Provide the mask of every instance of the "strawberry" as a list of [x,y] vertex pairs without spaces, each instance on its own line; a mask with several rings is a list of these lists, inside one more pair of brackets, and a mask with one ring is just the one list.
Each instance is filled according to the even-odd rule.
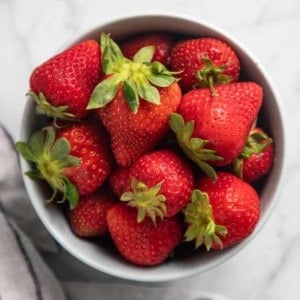
[[209,88],[202,88],[190,91],[183,96],[178,112],[180,114],[172,114],[169,122],[171,129],[175,132],[180,145],[189,158],[195,161],[211,178],[215,179],[216,175],[211,165],[223,166],[233,162],[236,157],[242,152],[252,125],[256,119],[262,103],[263,91],[259,85],[253,82],[240,82],[221,85],[215,87],[216,95],[212,95]]
[[256,181],[257,180],[268,173],[272,165],[274,157],[274,151],[273,147],[272,140],[262,129],[258,127],[254,127],[250,132],[249,136],[243,151],[238,158],[235,159],[234,164],[234,168],[237,175],[244,180],[248,182]]
[[194,183],[192,171],[187,163],[177,154],[171,150],[167,149],[152,152],[140,157],[132,166],[129,171],[129,176],[131,179],[131,190],[122,194],[121,201],[128,201],[128,205],[138,208],[138,220],[139,222],[148,216],[155,222],[157,215],[161,218],[173,216],[183,209],[188,204]]
[[181,242],[183,228],[179,217],[177,216],[157,221],[156,226],[149,218],[145,218],[142,222],[137,223],[137,210],[122,203],[118,203],[111,207],[108,212],[107,217],[108,230],[117,248],[122,256],[127,260],[135,264],[145,266],[153,266],[161,263],[166,260],[175,248]]
[[181,97],[181,92],[177,82],[168,87],[160,90],[161,100],[161,105],[154,105],[146,102],[142,102],[139,107],[138,113],[133,114],[124,100],[124,94],[120,88],[113,101],[107,106],[97,111],[97,114],[110,134],[113,154],[117,162],[120,166],[127,167],[131,165],[139,157],[151,151],[168,130],[168,120],[171,113],[175,111],[179,105]]
[[130,168],[115,167],[111,172],[109,176],[109,184],[112,191],[113,191],[116,196],[120,197],[124,192],[129,190],[131,186],[131,183],[129,174],[129,170]]
[[197,38],[187,39],[179,42],[173,46],[170,56],[170,69],[176,71],[182,71],[181,76],[180,84],[183,90],[186,91],[192,89],[195,85],[208,86],[213,90],[213,84],[235,82],[239,79],[240,65],[239,59],[233,49],[226,43],[218,39],[207,37],[203,38]]
[[193,191],[191,203],[187,206],[184,212],[187,229],[185,233],[185,237],[187,241],[195,240],[195,248],[205,244],[207,250],[226,248],[241,241],[250,235],[254,230],[259,218],[260,212],[260,200],[258,195],[255,190],[251,185],[232,174],[225,172],[219,172],[216,181],[214,181],[208,177],[201,178],[196,185],[197,189]]
[[70,210],[69,215],[70,225],[72,229],[75,234],[81,237],[88,237],[101,236],[107,233],[107,223],[106,219],[107,213],[111,206],[116,203],[114,195],[108,190],[101,189],[91,194],[80,197],[78,204],[75,208]]
[[71,123],[58,129],[53,126],[48,126],[34,133],[27,143],[21,142],[16,142],[16,148],[25,159],[34,163],[34,169],[28,172],[28,175],[32,177],[46,180],[53,190],[53,194],[50,200],[53,200],[59,190],[63,195],[62,201],[67,199],[70,203],[71,208],[74,208],[77,204],[79,196],[92,193],[103,183],[108,176],[111,166],[111,158],[107,135],[103,128],[96,122],[87,120],[79,123]]
[[147,33],[136,36],[132,37],[127,40],[120,45],[123,55],[129,59],[133,59],[135,54],[142,48],[146,46],[154,46],[155,50],[153,56],[152,61],[157,61],[165,65],[168,65],[170,51],[173,44],[173,39],[170,34],[162,33]]
[[153,47],[146,47],[141,49],[135,56],[133,61],[124,57],[119,47],[107,36],[102,33],[101,40],[101,44],[103,55],[103,59],[104,73],[108,76],[98,84],[92,95],[87,109],[96,109],[99,117],[108,131],[111,137],[112,149],[114,156],[118,164],[123,167],[130,166],[137,158],[153,149],[156,144],[159,140],[168,130],[168,121],[170,114],[178,108],[181,97],[181,91],[175,77],[163,65],[158,62],[151,63],[154,51]]
[[86,109],[90,96],[96,84],[100,81],[101,67],[101,54],[99,44],[93,40],[88,40],[75,45],[51,58],[36,68],[32,73],[30,79],[30,84],[31,92],[29,93],[37,103],[37,112],[45,114],[56,119],[71,120],[75,118],[81,118],[87,115],[88,111]]

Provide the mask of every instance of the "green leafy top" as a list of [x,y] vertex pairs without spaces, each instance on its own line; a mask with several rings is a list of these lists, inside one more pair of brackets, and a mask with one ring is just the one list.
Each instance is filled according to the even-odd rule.
[[56,139],[54,127],[48,126],[39,131],[36,132],[32,135],[27,143],[20,141],[16,143],[16,148],[21,155],[28,161],[34,163],[34,168],[25,174],[34,179],[42,179],[47,181],[53,191],[51,198],[47,201],[52,201],[56,196],[58,191],[63,193],[63,197],[60,202],[69,201],[71,209],[77,205],[79,197],[76,187],[74,186],[63,172],[65,168],[75,166],[80,164],[80,159],[70,155],[70,145],[66,138],[62,138]]
[[195,249],[204,244],[208,252],[211,248],[213,242],[221,246],[222,248],[222,241],[220,237],[226,236],[227,230],[225,226],[220,225],[216,224],[213,217],[212,207],[209,201],[209,197],[207,193],[202,192],[199,190],[193,190],[191,201],[184,210],[185,221],[188,226],[186,231],[184,235],[186,240],[186,241],[190,241],[195,240]]
[[130,191],[123,193],[120,199],[121,201],[128,202],[128,206],[135,207],[138,209],[137,220],[139,222],[143,221],[146,216],[150,217],[154,224],[156,223],[156,216],[159,216],[162,220],[166,211],[166,205],[165,203],[166,199],[164,195],[158,194],[162,184],[161,182],[152,187],[147,187],[144,183],[137,180],[136,178],[132,177],[131,182],[132,191]]
[[230,79],[228,75],[224,74],[224,72],[226,69],[226,65],[220,66],[214,65],[212,61],[208,57],[204,56],[200,58],[204,64],[204,67],[196,72],[196,78],[200,81],[194,85],[194,88],[197,88],[198,86],[203,87],[209,87],[213,96],[215,96],[216,92],[214,86],[216,84],[225,84],[230,82]]
[[139,98],[156,105],[160,104],[160,95],[157,87],[167,87],[178,80],[173,76],[178,73],[169,71],[164,65],[157,61],[151,62],[155,50],[155,46],[148,46],[144,47],[137,52],[132,61],[125,57],[118,46],[107,34],[101,33],[102,68],[107,77],[97,85],[92,93],[87,109],[93,109],[105,107],[109,102],[113,100],[121,83],[123,87],[123,92],[128,105],[135,114],[138,110],[139,102]]
[[41,115],[45,115],[48,117],[52,117],[54,120],[54,124],[57,128],[58,127],[60,126],[56,123],[58,119],[66,121],[77,121],[74,114],[70,113],[68,110],[68,106],[54,106],[49,103],[46,98],[45,95],[41,92],[38,94],[32,91],[31,91],[26,94],[30,96],[31,96],[37,105],[36,106],[36,113]]
[[194,120],[186,123],[183,118],[179,113],[171,113],[169,121],[169,125],[172,130],[176,135],[176,137],[180,146],[187,156],[192,160],[203,170],[205,174],[209,176],[211,179],[216,180],[217,176],[214,169],[208,162],[224,159],[220,156],[216,155],[216,151],[205,147],[208,142],[209,141],[198,138],[192,137],[194,130]]

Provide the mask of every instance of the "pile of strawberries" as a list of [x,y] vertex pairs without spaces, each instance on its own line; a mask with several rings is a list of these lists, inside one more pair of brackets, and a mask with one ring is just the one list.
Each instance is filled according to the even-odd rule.
[[36,68],[31,74],[29,95],[36,104],[36,113],[46,115],[45,124],[26,142],[16,142],[16,148],[24,158],[32,163],[32,169],[26,173],[33,179],[46,181],[51,189],[48,201],[69,203],[66,216],[74,233],[83,238],[109,236],[121,255],[127,260],[137,265],[150,266],[160,264],[171,256],[176,257],[177,246],[193,241],[195,248],[224,249],[244,239],[252,233],[260,217],[260,201],[258,192],[254,187],[259,180],[270,171],[273,161],[273,147],[272,140],[259,125],[259,115],[263,100],[262,86],[254,82],[240,80],[240,61],[234,50],[226,42],[210,37],[197,37],[177,36],[167,33],[147,33],[119,41],[119,46],[107,34],[101,33],[100,41],[88,40],[79,43],[54,56]]

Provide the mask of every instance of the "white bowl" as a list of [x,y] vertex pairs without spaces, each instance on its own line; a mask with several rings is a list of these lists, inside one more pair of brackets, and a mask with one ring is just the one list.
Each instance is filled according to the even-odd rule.
[[[260,84],[264,90],[264,101],[262,111],[263,121],[274,140],[275,154],[274,165],[266,180],[260,192],[261,198],[261,217],[254,232],[250,237],[238,244],[225,250],[206,253],[201,251],[194,255],[185,257],[184,255],[166,262],[156,267],[144,268],[128,263],[109,247],[102,246],[79,238],[73,234],[65,217],[55,205],[45,205],[45,194],[42,187],[36,182],[24,176],[25,185],[35,211],[45,226],[57,241],[69,252],[86,264],[102,272],[125,279],[143,282],[157,282],[168,281],[182,278],[206,271],[228,260],[240,251],[261,229],[267,220],[275,205],[284,167],[284,150],[285,142],[282,115],[277,94],[269,78],[258,61],[243,47],[237,41],[221,30],[211,25],[187,16],[161,13],[130,16],[100,25],[92,30],[73,41],[70,45],[89,38],[99,39],[100,32],[111,33],[112,39],[118,39],[128,35],[146,31],[169,31],[184,34],[199,36],[212,36],[228,42],[236,50],[241,62],[241,67],[247,78]],[[33,101],[28,101],[23,116],[20,140],[26,141],[34,130],[38,127],[40,120],[35,114]],[[21,159],[22,172],[28,171],[30,166],[27,162]]]

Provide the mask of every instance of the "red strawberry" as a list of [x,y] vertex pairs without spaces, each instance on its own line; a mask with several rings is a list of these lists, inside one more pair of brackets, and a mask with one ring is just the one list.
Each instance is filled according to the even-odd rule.
[[31,74],[30,81],[31,94],[39,106],[39,111],[44,113],[51,117],[68,120],[74,118],[81,118],[87,115],[86,107],[93,89],[100,80],[101,68],[101,54],[99,44],[93,40],[88,40],[75,45],[51,58],[36,68]]
[[118,164],[124,167],[130,166],[137,158],[151,151],[158,142],[168,130],[168,121],[170,114],[178,108],[181,97],[181,92],[177,82],[168,87],[160,90],[161,101],[161,105],[156,105],[146,102],[141,102],[139,108],[138,113],[133,114],[125,102],[123,92],[120,88],[112,102],[105,107],[96,111],[99,117],[110,134],[113,154]]
[[191,202],[185,210],[185,220],[188,226],[185,235],[187,241],[195,240],[195,246],[198,247],[204,243],[208,251],[211,248],[216,249],[225,248],[243,240],[252,233],[259,219],[260,213],[260,202],[259,197],[254,188],[249,184],[229,173],[219,171],[216,182],[207,177],[201,178],[196,186],[197,188],[193,193]]
[[142,48],[146,46],[154,46],[155,48],[154,54],[152,60],[153,61],[158,61],[165,65],[168,63],[170,51],[173,44],[173,39],[169,34],[161,33],[147,33],[140,35],[136,36],[129,39],[120,45],[124,56],[130,59],[133,59],[135,54]]
[[155,222],[156,216],[163,217],[169,217],[173,216],[183,209],[189,202],[193,186],[193,174],[188,164],[177,154],[171,150],[159,150],[147,154],[139,158],[130,169],[129,174],[131,180],[131,191],[124,193],[120,199],[124,201],[128,201],[128,205],[136,207],[139,211],[138,217],[138,221],[142,221],[147,214]]
[[201,86],[209,86],[212,88],[213,84],[235,82],[239,79],[240,65],[238,57],[232,48],[227,43],[214,38],[207,37],[201,38],[189,39],[179,42],[173,46],[170,56],[170,65],[172,70],[178,71],[182,71],[181,76],[180,84],[184,91],[187,91],[197,84]]
[[107,215],[107,219],[108,229],[115,244],[122,256],[129,261],[135,264],[145,266],[152,266],[162,263],[172,252],[180,242],[182,237],[182,225],[178,216],[157,221],[156,226],[149,218],[145,218],[141,223],[137,223],[137,210],[122,203],[119,203],[110,208]]
[[135,57],[135,61],[131,61],[125,58],[117,45],[107,35],[102,35],[101,40],[101,45],[104,49],[104,73],[108,76],[95,89],[92,95],[88,108],[91,109],[98,109],[97,113],[111,136],[112,150],[116,160],[119,165],[124,167],[129,166],[139,157],[148,152],[155,146],[158,141],[168,130],[168,119],[171,113],[177,110],[181,97],[181,91],[176,81],[171,72],[166,69],[163,65],[157,62],[150,63],[154,52],[148,47],[142,48]]
[[234,161],[234,166],[236,174],[245,181],[250,182],[257,180],[268,173],[272,165],[273,161],[274,152],[273,148],[272,139],[260,128],[256,127],[251,130],[247,141],[244,149],[240,156]]
[[26,160],[31,161],[35,164],[35,168],[27,174],[32,177],[46,180],[54,191],[51,199],[53,199],[58,191],[63,193],[63,201],[67,199],[70,203],[71,208],[75,207],[78,201],[78,196],[93,193],[99,187],[100,187],[108,176],[111,166],[111,158],[107,135],[103,128],[96,122],[91,122],[86,120],[79,123],[70,123],[65,126],[55,130],[54,126],[49,126],[33,134],[27,143],[19,141],[16,145],[17,149]]
[[188,92],[182,98],[180,106],[178,110],[179,114],[172,114],[170,121],[170,126],[177,136],[180,145],[188,156],[193,160],[211,177],[215,179],[215,174],[209,164],[224,166],[230,163],[242,152],[252,125],[256,119],[262,103],[263,93],[262,89],[258,84],[251,82],[239,82],[216,86],[216,95],[212,96],[209,88],[202,88]]
[[78,204],[75,208],[70,210],[69,215],[71,228],[75,234],[81,237],[89,237],[100,236],[104,235],[107,231],[107,223],[106,219],[107,213],[109,209],[112,205],[116,203],[114,196],[111,192],[102,189],[91,194],[80,197]]
[[129,168],[115,167],[111,172],[109,176],[109,184],[111,189],[115,194],[116,195],[120,197],[124,192],[129,190],[131,186],[131,183],[129,173]]

